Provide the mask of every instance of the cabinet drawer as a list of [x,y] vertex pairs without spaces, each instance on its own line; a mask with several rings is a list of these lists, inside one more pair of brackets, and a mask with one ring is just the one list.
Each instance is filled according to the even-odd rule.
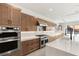
[[30,46],[29,41],[23,41],[22,43],[21,50],[21,54],[24,55],[28,54],[30,49],[29,48],[29,44]]
[[33,43],[39,43],[39,39],[35,39],[34,38]]
[[38,49],[39,49],[39,39],[32,39],[34,40],[23,41],[22,44],[22,50],[21,48],[22,52],[21,50],[22,54],[22,55],[26,55]]

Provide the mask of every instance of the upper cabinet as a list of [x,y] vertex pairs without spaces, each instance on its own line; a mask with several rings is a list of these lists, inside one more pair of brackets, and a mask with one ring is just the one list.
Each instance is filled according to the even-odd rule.
[[21,30],[24,31],[28,31],[28,27],[27,27],[29,24],[28,20],[29,22],[29,19],[26,14],[21,13]]
[[11,15],[10,11],[11,13],[11,8],[9,7],[7,6],[9,5],[3,4],[1,2],[0,7],[0,25],[5,25],[3,24],[7,25],[11,22],[9,20],[12,18],[10,17]]
[[17,26],[21,26],[21,10],[13,7],[11,9],[11,14],[12,14],[11,18],[12,24],[10,25]]
[[1,25],[6,26],[20,26],[21,24],[21,10],[10,5],[4,3],[0,3],[0,27]]
[[36,31],[37,30],[36,26],[37,28],[37,22],[39,24],[37,20],[37,18],[33,17],[33,16],[22,13],[21,16],[22,16],[21,19],[21,30],[24,31]]

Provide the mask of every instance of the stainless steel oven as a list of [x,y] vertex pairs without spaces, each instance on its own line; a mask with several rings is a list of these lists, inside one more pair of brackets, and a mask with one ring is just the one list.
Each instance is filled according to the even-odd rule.
[[45,47],[47,42],[48,42],[48,36],[43,34],[41,35],[35,35],[38,36],[40,39],[40,48]]
[[20,48],[20,39],[21,35],[20,37],[20,31],[19,27],[14,27],[6,26],[8,27],[3,26],[1,27],[0,28],[0,55],[4,55],[10,52],[12,52]]

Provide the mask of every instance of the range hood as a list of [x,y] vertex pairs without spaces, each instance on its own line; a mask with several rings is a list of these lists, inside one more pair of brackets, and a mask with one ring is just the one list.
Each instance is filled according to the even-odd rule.
[[38,18],[38,23],[39,21],[40,26],[56,26],[56,24],[55,23],[44,20]]
[[48,26],[48,25],[44,23],[45,24],[41,24],[38,26]]

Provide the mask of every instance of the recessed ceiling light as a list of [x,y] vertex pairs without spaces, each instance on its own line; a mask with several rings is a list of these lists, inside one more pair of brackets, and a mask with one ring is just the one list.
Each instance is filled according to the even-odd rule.
[[49,11],[53,11],[53,9],[51,8],[49,8]]

